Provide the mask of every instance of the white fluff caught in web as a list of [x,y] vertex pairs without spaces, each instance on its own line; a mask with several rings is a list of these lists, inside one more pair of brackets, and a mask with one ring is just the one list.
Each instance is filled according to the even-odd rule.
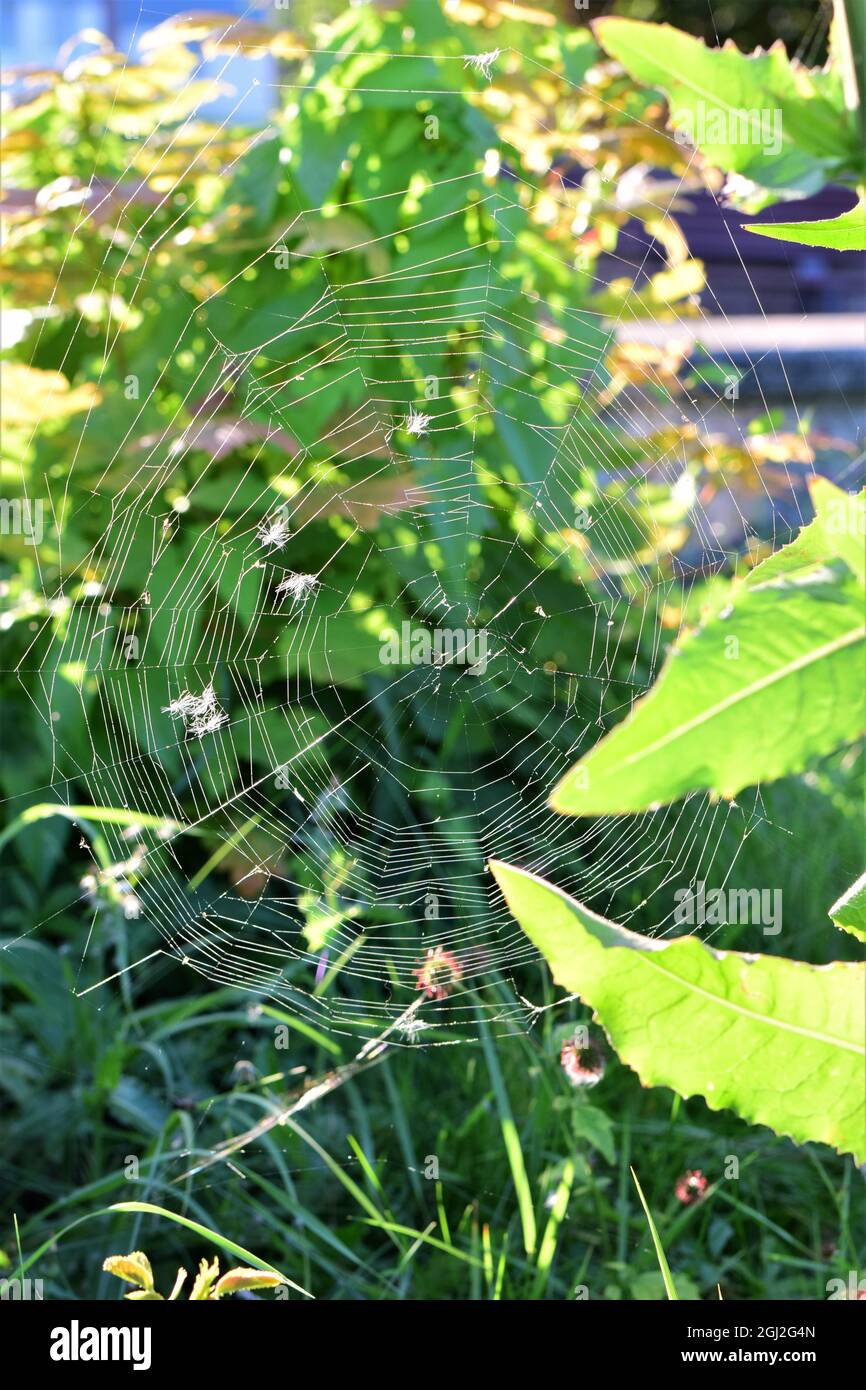
[[314,593],[318,586],[318,581],[316,575],[301,573],[291,573],[278,584],[275,592],[278,598],[291,597],[293,606],[303,602]]

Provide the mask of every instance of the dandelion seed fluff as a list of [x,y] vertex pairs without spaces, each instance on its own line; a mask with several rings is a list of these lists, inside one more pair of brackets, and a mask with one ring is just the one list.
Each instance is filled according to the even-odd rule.
[[410,407],[409,413],[405,418],[403,424],[405,431],[415,437],[419,437],[427,433],[432,419],[431,415],[416,411],[414,407]]
[[279,582],[275,591],[278,598],[290,596],[294,604],[302,603],[315,592],[318,587],[318,581],[316,575],[300,573],[292,573]]
[[270,549],[282,549],[288,542],[291,536],[287,521],[284,517],[276,517],[262,524],[257,532],[257,538],[261,546]]
[[227,712],[219,708],[193,719],[187,724],[187,731],[191,737],[200,738],[221,728],[228,720]]
[[470,55],[465,58],[464,67],[473,69],[478,72],[489,82],[492,78],[492,68],[502,52],[500,48],[474,55]]

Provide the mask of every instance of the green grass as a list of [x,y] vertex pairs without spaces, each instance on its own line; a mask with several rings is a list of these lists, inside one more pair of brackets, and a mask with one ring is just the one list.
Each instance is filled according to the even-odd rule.
[[[460,1046],[400,1047],[299,1114],[279,1123],[295,1079],[274,1074],[303,1066],[314,1077],[333,1067],[333,1053],[314,1038],[294,1033],[289,1053],[273,1049],[273,1019],[233,991],[191,990],[184,972],[155,970],[149,980],[132,977],[128,1000],[109,988],[68,1003],[56,1037],[47,1025],[74,959],[41,943],[29,945],[40,965],[6,991],[5,1048],[15,1043],[11,1083],[27,1081],[27,1097],[14,1111],[5,1150],[6,1254],[17,1264],[12,1213],[18,1220],[23,1261],[52,1297],[120,1297],[123,1288],[99,1271],[104,1255],[143,1247],[151,1257],[160,1288],[215,1245],[242,1240],[246,1260],[272,1266],[315,1297],[328,1299],[573,1298],[584,1285],[592,1299],[663,1296],[653,1238],[628,1172],[637,1170],[675,1282],[703,1297],[800,1299],[825,1297],[826,1280],[856,1267],[864,1236],[863,1179],[851,1163],[815,1145],[804,1149],[660,1089],[647,1091],[613,1057],[594,1091],[576,1095],[560,1070],[558,1054],[563,1022],[584,1017],[579,1005],[542,1011],[531,1031],[506,1035],[489,1023]],[[674,1196],[675,1181],[686,1168],[701,1168],[712,1184],[705,1200],[685,1209]],[[598,1113],[609,1117],[609,1152],[586,1141]],[[213,1148],[257,1126],[260,1134],[214,1163]],[[524,971],[527,998],[542,997],[541,966]],[[253,1063],[255,1079],[232,1085],[232,1068],[239,1057]],[[723,1177],[732,1156],[740,1163],[738,1179]],[[137,1181],[128,1179],[131,1157],[138,1160]],[[18,953],[0,955],[5,973]],[[64,1025],[78,1047],[63,1042]]]

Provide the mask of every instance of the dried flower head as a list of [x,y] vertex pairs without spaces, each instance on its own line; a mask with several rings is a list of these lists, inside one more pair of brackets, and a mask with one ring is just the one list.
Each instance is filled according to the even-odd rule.
[[180,717],[185,718],[196,713],[200,704],[200,697],[194,695],[188,691],[183,691],[180,695],[171,701],[167,706],[162,708],[162,712],[167,713],[173,718]]
[[186,690],[164,707],[163,712],[168,713],[173,717],[181,717],[185,719],[201,717],[211,712],[218,707],[213,684],[209,683],[204,689],[201,694],[197,696]]
[[593,1086],[603,1077],[606,1063],[602,1048],[594,1041],[583,1042],[572,1039],[563,1043],[560,1055],[560,1063],[570,1082],[575,1086]]
[[423,1030],[430,1026],[427,1022],[418,1017],[417,1014],[411,1014],[398,1025],[398,1030],[403,1037],[410,1043],[414,1043],[420,1035]]
[[414,970],[417,981],[417,988],[423,990],[428,999],[441,1000],[446,998],[453,986],[462,978],[463,970],[455,955],[440,946],[428,950],[423,964]]
[[690,1205],[700,1200],[705,1195],[708,1185],[708,1180],[700,1170],[687,1170],[677,1181],[675,1188],[675,1195],[678,1200],[685,1205]]

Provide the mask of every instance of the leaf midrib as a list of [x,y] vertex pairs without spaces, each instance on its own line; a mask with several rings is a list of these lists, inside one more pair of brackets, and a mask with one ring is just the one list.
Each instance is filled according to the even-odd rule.
[[758,694],[763,690],[818,661],[862,640],[866,635],[866,624],[848,632],[828,643],[811,651],[746,687],[741,687],[723,700],[705,710],[685,723],[679,725],[652,743],[622,759],[619,764],[620,768],[630,766],[651,755],[678,739],[683,738],[718,715]]
[[709,1000],[718,1006],[739,1014],[763,1025],[805,1037],[811,1040],[852,1052],[858,1056],[866,1056],[866,1046],[819,1032],[818,1030],[805,1028],[767,1015],[758,1013],[710,991],[665,968],[656,960],[651,959],[645,954],[640,954],[639,958],[645,966],[661,974],[682,988]]

